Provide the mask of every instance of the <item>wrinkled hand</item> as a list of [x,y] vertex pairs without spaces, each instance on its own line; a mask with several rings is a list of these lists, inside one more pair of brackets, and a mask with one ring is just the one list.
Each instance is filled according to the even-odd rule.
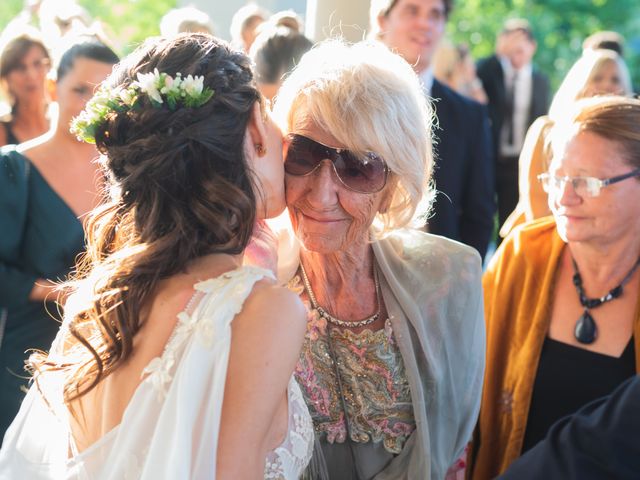
[[278,246],[277,237],[264,220],[260,220],[255,223],[252,237],[244,253],[244,264],[252,265],[271,270],[275,275],[277,274]]

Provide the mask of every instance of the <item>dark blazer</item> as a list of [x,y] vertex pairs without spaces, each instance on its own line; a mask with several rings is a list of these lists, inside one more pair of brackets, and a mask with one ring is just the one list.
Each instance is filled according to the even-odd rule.
[[474,247],[484,257],[493,231],[495,206],[494,193],[494,169],[488,116],[484,106],[461,95],[434,79],[431,93],[439,125],[435,128],[435,163],[434,174],[435,186],[438,191],[432,216],[428,221],[429,232],[457,240]]
[[506,472],[498,478],[502,480],[536,480],[540,479],[589,480],[613,479],[620,480],[636,480],[640,478],[640,375],[630,379],[615,390],[612,395],[590,403],[571,416],[558,421],[550,430],[546,438],[512,464]]
[[[489,101],[488,106],[492,132],[495,154],[499,152],[500,133],[502,128],[505,108],[506,92],[503,69],[498,57],[494,55],[478,62],[477,77],[481,80]],[[532,92],[526,129],[539,117],[547,114],[550,100],[550,87],[548,77],[534,68],[532,72]]]

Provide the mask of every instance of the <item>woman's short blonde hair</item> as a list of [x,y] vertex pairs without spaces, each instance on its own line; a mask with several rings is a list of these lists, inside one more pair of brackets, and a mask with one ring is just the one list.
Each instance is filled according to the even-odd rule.
[[427,101],[418,78],[408,63],[377,42],[362,42],[350,45],[338,40],[332,40],[318,45],[304,55],[298,66],[284,82],[277,96],[274,112],[285,134],[291,132],[294,115],[302,107],[313,123],[333,136],[345,148],[362,153],[372,151],[384,157],[391,173],[390,180],[395,186],[389,208],[383,212],[379,212],[377,220],[381,221],[383,232],[425,220],[433,199],[431,180],[433,166],[432,137],[433,110]]

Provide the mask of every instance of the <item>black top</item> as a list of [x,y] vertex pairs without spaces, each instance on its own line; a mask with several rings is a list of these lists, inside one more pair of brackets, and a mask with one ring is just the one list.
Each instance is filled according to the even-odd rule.
[[638,480],[640,476],[640,443],[637,438],[640,427],[640,376],[636,376],[623,384],[610,396],[590,403],[573,416],[562,419],[551,428],[548,436],[510,466],[500,480],[534,480],[547,479],[578,480]]
[[12,145],[21,143],[19,141],[13,132],[11,128],[11,123],[9,122],[0,122],[3,126],[5,130],[6,136],[6,145]]
[[635,356],[633,336],[619,358],[597,353],[554,340],[547,337],[544,342],[536,376],[523,444],[522,453],[528,450],[545,437],[551,425],[564,416],[574,413],[589,402],[612,393],[616,388],[630,377],[635,375]]

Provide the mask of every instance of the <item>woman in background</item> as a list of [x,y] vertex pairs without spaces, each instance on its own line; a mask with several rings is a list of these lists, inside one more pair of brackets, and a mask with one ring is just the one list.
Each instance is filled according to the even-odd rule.
[[573,104],[579,99],[603,94],[631,95],[632,91],[630,75],[624,60],[612,50],[588,50],[570,69],[553,99],[548,115],[540,117],[532,124],[527,133],[519,159],[519,201],[514,211],[500,228],[500,236],[505,237],[518,224],[551,214],[548,204],[547,195],[536,177],[547,171],[550,161],[550,152],[546,145],[546,137],[554,123],[573,108]]
[[450,41],[444,39],[437,47],[433,60],[434,76],[439,80],[460,94],[484,104],[488,102],[487,95],[483,88],[482,83],[476,74],[476,67],[470,52],[468,46],[464,44],[454,44]]
[[37,31],[31,27],[20,25],[20,32],[13,36],[9,33],[5,32],[0,53],[0,90],[11,110],[0,118],[0,146],[20,143],[42,135],[49,130],[50,124],[48,114],[48,101],[45,84],[46,76],[50,68],[50,56]]
[[552,160],[547,173],[541,175],[553,215],[520,226],[505,239],[492,259],[483,279],[487,333],[487,364],[480,416],[474,444],[477,452],[471,478],[479,480],[491,479],[503,472],[516,458],[542,440],[553,423],[594,400],[612,393],[620,384],[640,371],[640,180],[640,101],[620,96],[602,96],[579,101],[566,119],[555,123],[550,134]]
[[58,122],[48,133],[23,144],[2,149],[0,159],[0,226],[3,233],[0,238],[0,312],[2,321],[0,334],[0,435],[4,432],[17,412],[24,395],[20,387],[24,385],[24,364],[28,349],[48,349],[60,325],[53,317],[56,313],[56,282],[66,277],[75,262],[75,258],[84,248],[83,216],[101,202],[103,183],[95,160],[98,154],[94,146],[78,140],[70,131],[70,121],[80,113],[93,94],[94,87],[107,77],[118,58],[112,50],[94,37],[80,37],[62,55],[56,70],[56,79],[52,94],[58,106]]
[[246,53],[248,53],[258,33],[259,26],[268,20],[270,14],[266,10],[253,3],[249,3],[236,11],[232,18],[230,27],[231,39],[232,45]]
[[302,57],[312,46],[312,42],[300,32],[290,27],[273,24],[267,22],[261,26],[260,32],[256,38],[250,50],[250,56],[255,64],[256,78],[260,91],[268,100],[273,101],[281,85],[285,75],[292,70]]

